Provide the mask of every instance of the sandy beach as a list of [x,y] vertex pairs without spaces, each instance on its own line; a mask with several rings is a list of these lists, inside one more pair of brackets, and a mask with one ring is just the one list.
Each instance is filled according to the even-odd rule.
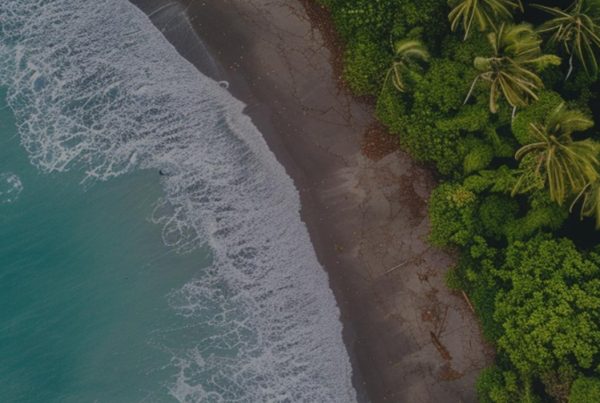
[[342,314],[344,336],[354,367],[354,383],[361,401],[388,402],[476,402],[474,383],[479,371],[491,362],[491,350],[483,341],[476,318],[463,298],[450,292],[445,286],[444,275],[454,262],[450,254],[428,245],[427,201],[435,180],[430,170],[417,164],[405,153],[396,149],[374,124],[373,108],[368,101],[355,99],[340,83],[339,51],[324,11],[307,0],[183,0],[176,2],[165,0],[134,0],[153,20],[180,52],[206,74],[218,80],[228,81],[231,93],[248,105],[246,110],[299,190],[302,201],[302,215],[321,263],[327,271]]

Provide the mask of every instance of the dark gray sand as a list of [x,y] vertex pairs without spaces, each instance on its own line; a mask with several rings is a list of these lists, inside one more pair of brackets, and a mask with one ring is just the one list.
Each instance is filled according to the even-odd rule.
[[247,111],[277,157],[294,181],[302,196],[302,216],[307,225],[319,259],[327,271],[342,314],[345,341],[355,368],[354,381],[361,401],[386,402],[476,402],[474,383],[480,370],[491,362],[491,349],[484,344],[475,318],[463,298],[450,292],[445,286],[444,275],[454,262],[452,256],[427,244],[429,225],[426,213],[427,200],[435,181],[430,171],[418,165],[403,151],[377,152],[379,159],[368,158],[361,150],[366,132],[374,124],[372,106],[355,99],[339,83],[338,59],[329,47],[331,35],[323,11],[306,0],[132,0],[148,14],[180,52],[206,74],[218,80],[228,80],[232,93],[248,105]]

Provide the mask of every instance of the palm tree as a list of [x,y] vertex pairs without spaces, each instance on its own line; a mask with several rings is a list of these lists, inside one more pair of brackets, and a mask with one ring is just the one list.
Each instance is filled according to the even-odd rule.
[[596,219],[596,228],[600,230],[600,181],[590,182],[586,187],[584,187],[571,204],[570,211],[572,211],[577,202],[581,200],[580,218],[587,216],[594,216]]
[[528,156],[528,161],[521,165],[522,173],[513,190],[513,195],[529,186],[532,177],[547,186],[550,198],[561,205],[567,196],[581,191],[590,184],[600,179],[598,171],[599,163],[597,156],[600,149],[598,144],[588,139],[576,141],[572,139],[572,133],[586,130],[593,126],[593,121],[580,111],[567,109],[563,102],[548,115],[543,123],[530,123],[530,133],[537,141],[523,146],[515,154],[516,160],[521,160]]
[[496,29],[496,21],[507,21],[512,19],[512,11],[517,8],[523,10],[521,0],[449,0],[449,5],[453,8],[448,16],[451,23],[451,30],[455,31],[460,24],[465,32],[463,40],[467,39],[473,24],[477,24],[481,32],[485,31],[489,28]]
[[475,57],[474,66],[480,73],[474,80],[465,100],[467,102],[475,86],[476,82],[480,79],[490,83],[490,92],[489,103],[491,112],[496,113],[498,99],[501,93],[513,108],[513,112],[518,107],[526,106],[530,98],[537,99],[536,91],[543,87],[542,81],[536,72],[551,64],[560,64],[560,58],[554,55],[543,55],[540,47],[541,40],[529,24],[509,25],[502,24],[497,30],[488,34],[488,38],[493,50],[493,55],[489,57]]
[[430,56],[424,45],[420,41],[412,39],[407,39],[396,42],[393,47],[394,49],[394,56],[392,65],[388,71],[384,83],[386,83],[389,77],[392,76],[392,82],[396,89],[401,92],[406,92],[407,86],[404,78],[406,73],[416,69],[421,69],[420,63],[426,62],[429,60]]
[[570,55],[569,62],[569,70],[567,74],[567,79],[570,75],[573,68],[573,56],[576,56],[588,74],[592,73],[595,74],[598,70],[598,62],[596,56],[596,48],[600,47],[599,27],[597,23],[598,18],[591,15],[594,11],[591,7],[587,6],[583,0],[576,0],[571,6],[564,11],[556,7],[551,7],[540,5],[533,5],[537,8],[547,12],[554,17],[547,21],[538,28],[538,31],[542,33],[552,33],[549,39],[549,43],[554,44],[560,43],[565,48],[566,53]]

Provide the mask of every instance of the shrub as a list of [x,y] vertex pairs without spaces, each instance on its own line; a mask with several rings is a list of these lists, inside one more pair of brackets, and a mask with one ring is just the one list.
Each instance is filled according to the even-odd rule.
[[407,106],[404,98],[404,94],[400,93],[394,86],[389,83],[382,90],[377,100],[376,110],[376,114],[378,118],[383,124],[387,126],[391,133],[398,135],[403,134],[407,125]]
[[391,62],[391,55],[376,42],[371,40],[368,35],[359,35],[352,41],[348,43],[345,54],[345,63],[344,76],[350,88],[358,95],[377,95],[380,91],[387,69]]
[[458,271],[460,273],[465,290],[469,295],[481,324],[483,333],[486,338],[491,341],[496,341],[500,336],[502,330],[494,319],[495,301],[497,287],[495,287],[496,283],[496,279],[493,274],[495,267],[499,265],[498,259],[500,254],[498,250],[489,246],[484,238],[477,235],[473,237],[470,247],[461,256]]
[[517,201],[509,196],[493,194],[484,199],[479,208],[479,215],[482,225],[484,235],[495,239],[499,239],[505,236],[507,227],[514,221],[519,208]]
[[435,244],[441,246],[448,246],[452,245],[465,246],[474,236],[476,227],[474,214],[477,206],[477,199],[475,194],[461,185],[447,183],[439,186],[432,193],[429,208],[429,214],[431,221],[432,228],[431,235],[431,241]]
[[483,138],[478,139],[474,134],[488,131],[490,115],[485,104],[463,106],[464,97],[468,89],[472,73],[471,69],[457,62],[437,59],[432,61],[429,68],[422,77],[415,80],[412,96],[401,98],[397,95],[391,95],[387,89],[382,91],[378,101],[378,115],[391,131],[400,135],[400,142],[419,160],[434,163],[442,175],[462,177],[465,166],[469,172],[485,167],[492,159],[494,150],[493,145]]
[[346,41],[352,41],[357,34],[369,34],[374,43],[387,43],[388,38],[386,37],[391,30],[393,19],[398,10],[398,5],[396,1],[382,0],[342,0],[334,1],[328,0],[327,3],[332,12],[333,19],[337,30]]
[[521,145],[530,143],[535,140],[530,136],[530,125],[533,123],[543,122],[545,117],[560,104],[564,101],[558,93],[551,91],[544,91],[539,94],[539,99],[523,109],[515,116],[512,125],[513,135]]
[[467,177],[464,182],[464,186],[468,189],[477,193],[480,193],[487,190],[492,192],[507,193],[511,192],[516,182],[515,171],[504,165],[495,170],[491,170],[481,171],[474,175]]
[[507,353],[513,365],[523,374],[542,374],[564,367],[575,366],[581,369],[595,369],[600,363],[600,347],[597,343],[600,338],[600,267],[578,251],[569,239],[551,239],[539,236],[525,242],[516,242],[508,247],[504,265],[496,272],[500,282],[505,282],[506,287],[497,292],[495,318],[502,325],[504,332],[498,342],[499,348]]
[[543,230],[555,230],[559,229],[568,217],[569,213],[565,206],[560,206],[551,200],[545,191],[537,191],[529,198],[530,206],[524,217],[518,218],[507,225],[506,230],[507,237],[510,241],[521,240],[528,238]]
[[469,89],[470,83],[475,75],[474,70],[467,65],[447,59],[435,59],[430,62],[429,68],[415,87],[414,92],[414,101],[416,110],[429,110],[446,113],[458,111],[463,104],[466,95]]
[[443,41],[442,52],[443,57],[460,63],[466,66],[473,66],[473,61],[476,56],[491,54],[492,52],[490,45],[485,33],[475,32],[474,30],[466,41],[463,41],[461,36],[454,35],[446,36]]
[[511,403],[523,400],[518,397],[521,395],[517,375],[510,371],[504,371],[495,365],[482,370],[476,381],[476,387],[478,399],[480,403]]
[[492,146],[482,141],[475,141],[471,146],[463,160],[463,169],[465,174],[469,174],[483,169],[487,167],[493,159],[494,155],[494,150]]
[[574,381],[571,387],[569,398],[569,403],[581,403],[600,402],[600,379],[596,378],[584,377],[580,377]]
[[419,37],[424,41],[430,50],[435,51],[439,45],[443,37],[447,34],[449,25],[447,17],[448,10],[445,0],[397,0],[391,1],[387,0],[391,3],[397,3],[398,7],[395,16],[392,31],[393,39],[400,39],[418,33]]

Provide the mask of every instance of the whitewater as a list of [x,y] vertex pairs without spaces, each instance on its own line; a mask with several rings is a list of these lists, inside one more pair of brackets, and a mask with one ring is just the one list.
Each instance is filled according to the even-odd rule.
[[[242,112],[246,106],[180,56],[140,10],[125,0],[1,0],[0,5],[0,86],[7,88],[7,102],[15,116],[22,147],[26,150],[31,164],[44,173],[80,172],[82,188],[138,170],[155,170],[165,196],[157,202],[152,219],[166,244],[184,254],[207,245],[212,253],[212,265],[168,297],[175,314],[184,317],[189,325],[209,329],[183,352],[177,350],[166,364],[177,368],[176,376],[165,381],[170,396],[183,402],[349,402],[357,400],[351,381],[352,370],[342,336],[338,309],[325,272],[319,264],[299,212],[300,204],[297,190],[247,115]],[[14,197],[22,190],[16,179],[5,173],[1,180],[11,185]]]

